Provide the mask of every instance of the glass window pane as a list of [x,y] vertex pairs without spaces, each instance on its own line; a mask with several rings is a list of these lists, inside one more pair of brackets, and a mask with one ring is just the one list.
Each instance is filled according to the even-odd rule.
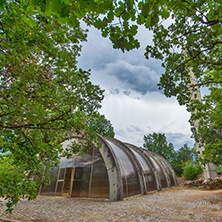
[[76,167],[75,170],[73,183],[72,192],[71,196],[76,197],[88,197],[89,189],[89,184],[91,168],[91,164],[87,166],[89,167]]
[[56,195],[62,195],[62,191],[63,181],[62,182],[58,182],[57,188]]
[[65,168],[60,168],[59,175],[59,180],[64,180]]
[[176,185],[175,182],[173,175],[170,168],[171,168],[170,164],[163,158],[158,156],[159,159],[164,168],[166,173],[167,173],[167,175],[169,178],[171,182],[171,186],[175,186]]
[[50,180],[48,184],[46,187],[42,187],[41,190],[41,194],[48,195],[53,195],[55,193],[55,189],[57,180],[58,169],[60,168],[57,167],[53,168],[53,169],[49,171],[48,175],[50,179]]
[[72,156],[69,158],[62,157],[60,161],[60,168],[74,167],[72,166],[74,166],[75,156],[74,154],[73,156]]
[[168,187],[167,183],[166,178],[162,169],[161,170],[161,166],[159,162],[159,161],[152,156],[151,155],[153,154],[150,154],[150,156],[148,152],[149,159],[150,159],[157,171],[159,176],[162,188],[164,188]]
[[64,180],[63,191],[62,190],[63,194],[61,195],[65,196],[69,196],[70,191],[71,187],[71,182],[72,170],[74,169],[70,168],[66,168],[66,171]]
[[151,169],[148,161],[137,151],[130,147],[129,147],[135,155],[138,160],[140,163],[143,170],[146,182],[147,190],[148,191],[156,190],[157,189],[156,182],[154,175]]
[[140,193],[140,187],[139,180],[134,164],[131,159],[128,155],[123,149],[111,142],[112,141],[107,140],[107,141],[112,148],[115,155],[119,164],[123,182],[123,197],[134,195]]
[[90,197],[94,197],[109,198],[109,183],[107,170],[105,164],[101,155],[98,150],[95,149],[94,153],[93,164],[92,180],[90,192]]

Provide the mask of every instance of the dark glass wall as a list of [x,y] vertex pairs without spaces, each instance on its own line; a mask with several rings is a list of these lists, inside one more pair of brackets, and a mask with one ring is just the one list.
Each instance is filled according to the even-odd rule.
[[94,152],[93,161],[92,176],[90,192],[89,197],[94,197],[109,198],[109,183],[107,170],[105,164],[101,155],[97,149],[95,149]]
[[148,154],[149,158],[153,165],[155,169],[158,173],[158,176],[160,180],[161,186],[163,188],[164,188],[168,187],[167,180],[161,165],[159,162],[159,160],[154,157],[151,153],[152,152],[148,152]]
[[[46,187],[40,187],[40,194],[69,196],[76,197],[87,197],[110,198],[110,189],[112,193],[117,192],[121,192],[117,199],[142,193],[146,191],[150,191],[176,185],[177,183],[175,174],[170,165],[164,158],[152,152],[144,150],[129,144],[124,144],[118,140],[105,138],[100,137],[103,142],[103,146],[102,151],[92,147],[88,152],[86,152],[82,155],[74,155],[68,159],[62,157],[59,166],[52,169],[49,174],[50,182]],[[104,160],[112,162],[111,168],[108,169],[116,168],[115,175],[111,173],[108,175],[107,167],[103,158],[110,158]],[[109,181],[109,175],[112,180],[113,175],[116,181]],[[112,189],[109,188],[112,183]]]
[[156,190],[157,188],[156,184],[156,180],[153,172],[149,162],[137,149],[129,147],[132,151],[138,160],[142,168],[144,175],[147,189],[147,193],[149,191]]
[[50,181],[48,185],[40,190],[41,194],[50,195],[54,194],[57,195],[77,197],[94,197],[109,198],[109,183],[107,170],[103,159],[100,153],[96,148],[91,148],[88,152],[81,155],[73,155],[70,159],[62,158],[59,166],[50,171]]
[[89,152],[85,153],[82,155],[75,155],[74,164],[74,174],[72,191],[71,197],[89,197],[90,181],[90,177],[92,168],[93,156],[93,149],[90,149]]
[[40,187],[40,192],[44,193],[46,195],[53,195],[55,191],[57,180],[57,178],[59,167],[57,167],[53,168],[53,169],[49,171],[48,175],[50,179],[49,184],[45,187]]
[[140,185],[138,175],[136,171],[135,166],[132,160],[125,150],[119,146],[115,145],[115,144],[108,140],[107,141],[111,147],[115,155],[119,165],[122,178],[123,188],[123,197],[125,197],[138,194],[141,193],[140,190]]
[[177,184],[174,176],[174,172],[169,163],[162,157],[158,155],[159,160],[160,159],[163,166],[168,177],[169,177],[171,184],[171,186],[176,186]]

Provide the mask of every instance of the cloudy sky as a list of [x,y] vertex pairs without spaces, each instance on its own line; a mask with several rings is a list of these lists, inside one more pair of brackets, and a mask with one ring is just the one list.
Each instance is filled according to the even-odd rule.
[[179,105],[175,98],[166,98],[162,91],[158,90],[157,84],[162,73],[161,62],[153,59],[147,60],[144,58],[145,46],[152,42],[152,34],[143,28],[139,28],[138,38],[141,43],[141,47],[132,51],[123,53],[121,50],[113,49],[109,39],[101,37],[100,32],[91,27],[88,36],[88,41],[83,44],[82,52],[78,66],[85,69],[91,69],[91,79],[94,84],[100,85],[102,89],[105,89],[105,97],[102,103],[102,107],[100,113],[105,115],[111,122],[115,131],[115,137],[121,141],[131,143],[138,146],[142,146],[143,142],[143,136],[153,132],[166,134],[168,141],[173,143],[176,149],[180,148],[185,142],[192,147],[194,142],[191,138],[190,126],[188,122],[190,116],[185,107]]

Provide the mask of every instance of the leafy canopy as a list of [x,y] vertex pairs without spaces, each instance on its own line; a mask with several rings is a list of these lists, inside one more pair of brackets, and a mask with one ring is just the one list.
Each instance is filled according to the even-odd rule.
[[[138,48],[140,44],[136,38],[137,30],[139,25],[143,25],[148,29],[153,31],[153,44],[146,47],[145,55],[148,60],[151,57],[162,60],[162,64],[165,70],[160,79],[159,86],[167,97],[175,96],[180,104],[187,104],[190,111],[192,111],[194,105],[198,116],[193,115],[191,121],[192,126],[194,118],[201,119],[201,123],[198,130],[193,130],[196,141],[200,140],[205,147],[204,158],[204,162],[213,162],[217,164],[221,162],[220,156],[218,153],[222,152],[221,130],[219,130],[221,125],[220,113],[221,107],[221,93],[222,43],[222,3],[218,0],[206,0],[202,1],[190,0],[157,0],[153,1],[147,0],[121,0],[117,1],[103,0],[81,0],[77,1],[69,0],[50,0],[40,1],[34,0],[30,1],[24,0],[22,2],[27,3],[30,7],[31,4],[44,14],[48,16],[56,17],[60,23],[67,24],[71,27],[79,27],[80,21],[84,21],[88,26],[92,25],[101,30],[102,36],[109,37],[112,42],[114,48],[119,48],[123,51]],[[195,91],[195,86],[196,85],[209,90],[209,96],[203,98],[203,104],[207,103],[207,106],[203,106],[195,100],[190,101],[190,91]],[[192,69],[198,82],[191,86],[190,82],[189,69]],[[3,0],[0,6],[3,9],[7,3]],[[209,111],[209,117],[204,114]]]
[[[92,144],[95,139],[94,133],[90,130],[86,121],[90,115],[97,115],[97,110],[103,97],[103,92],[100,87],[91,83],[89,78],[90,72],[78,69],[76,59],[79,54],[81,48],[80,43],[86,39],[86,34],[79,26],[71,27],[65,24],[61,24],[57,16],[44,14],[39,7],[31,4],[27,1],[6,1],[0,4],[2,8],[0,22],[0,39],[1,43],[0,50],[0,130],[1,134],[0,139],[0,154],[3,162],[10,162],[0,171],[1,190],[0,196],[7,199],[9,210],[11,210],[12,205],[17,203],[20,195],[30,195],[30,199],[36,196],[33,190],[36,186],[36,182],[41,182],[41,175],[56,163],[61,155],[69,155],[83,149],[87,150]],[[78,134],[85,138],[83,144],[73,144],[71,150],[62,150],[61,142],[68,138],[68,134],[72,136]],[[8,167],[11,176],[4,177]],[[30,181],[34,175],[36,178],[35,183]],[[14,175],[18,172],[18,180]],[[10,155],[5,156],[6,152]]]
[[[158,0],[154,1],[146,0],[125,0],[121,1],[99,0],[39,0],[12,0],[8,1],[4,0],[0,2],[1,47],[0,54],[1,82],[0,88],[1,96],[1,110],[0,129],[2,134],[0,138],[2,152],[11,152],[16,165],[26,162],[25,168],[29,175],[42,171],[40,165],[46,165],[57,159],[61,148],[60,143],[67,131],[75,129],[76,133],[84,132],[90,134],[86,124],[87,115],[93,113],[98,107],[102,97],[102,93],[98,86],[93,86],[89,80],[89,73],[76,67],[76,57],[79,52],[79,43],[86,38],[80,27],[80,20],[84,21],[88,25],[92,25],[101,30],[104,37],[109,37],[112,42],[114,48],[120,48],[122,51],[140,47],[136,37],[138,25],[143,25],[154,32],[153,39],[153,45],[148,45],[145,54],[147,58],[152,57],[162,60],[165,70],[160,80],[159,86],[164,92],[167,97],[176,96],[180,104],[190,104],[190,91],[188,87],[194,88],[190,83],[190,78],[188,72],[190,66],[195,74],[198,85],[206,87],[209,91],[209,95],[203,98],[204,103],[194,102],[188,107],[190,111],[197,110],[191,120],[196,118],[201,121],[198,131],[194,131],[194,136],[205,145],[205,161],[221,163],[222,142],[221,137],[221,66],[222,6],[219,0],[207,0],[203,1],[189,0]],[[167,26],[162,24],[165,19],[170,19],[171,23]],[[90,144],[89,139],[85,145]]]
[[106,119],[105,115],[98,114],[94,116],[89,116],[88,121],[89,129],[90,129],[101,135],[101,136],[114,138],[115,132],[114,134],[114,129],[110,121]]

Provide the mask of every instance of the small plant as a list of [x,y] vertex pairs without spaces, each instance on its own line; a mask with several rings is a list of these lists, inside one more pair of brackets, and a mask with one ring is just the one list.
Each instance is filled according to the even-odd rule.
[[222,171],[222,165],[218,165],[216,168],[217,168],[217,171]]
[[201,174],[203,171],[200,165],[201,164],[196,164],[192,161],[187,161],[183,169],[183,174],[186,179],[193,180],[197,177],[197,175]]

